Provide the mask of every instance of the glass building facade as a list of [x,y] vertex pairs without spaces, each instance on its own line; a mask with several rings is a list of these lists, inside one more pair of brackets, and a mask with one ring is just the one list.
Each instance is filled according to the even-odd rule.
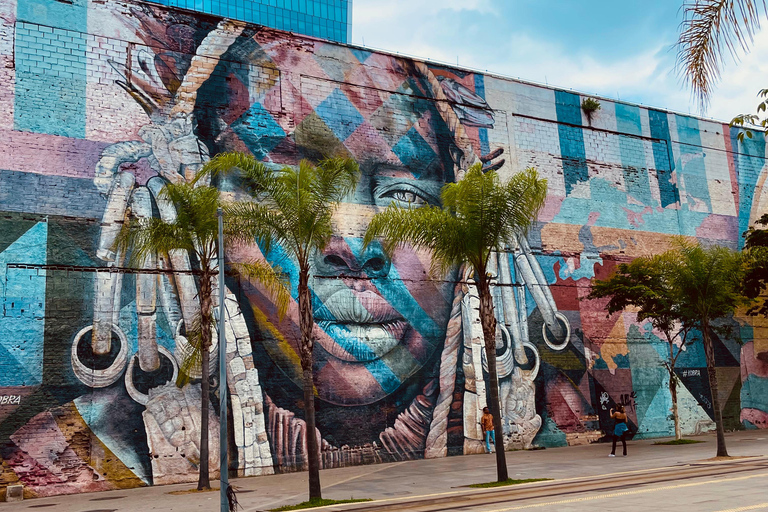
[[278,29],[345,43],[351,41],[352,0],[150,0],[161,5],[182,8],[262,25]]

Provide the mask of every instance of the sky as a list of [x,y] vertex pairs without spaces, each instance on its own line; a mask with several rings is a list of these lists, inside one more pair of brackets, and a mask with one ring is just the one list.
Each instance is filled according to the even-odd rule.
[[[683,0],[353,0],[352,39],[351,43],[481,70],[574,91],[702,116],[689,88],[684,86],[675,70],[675,44],[682,15],[681,7]],[[768,27],[757,33],[751,52],[741,57],[737,64],[728,58],[707,111],[702,115],[728,122],[739,113],[755,113],[758,89],[768,87],[765,78],[768,72]]]

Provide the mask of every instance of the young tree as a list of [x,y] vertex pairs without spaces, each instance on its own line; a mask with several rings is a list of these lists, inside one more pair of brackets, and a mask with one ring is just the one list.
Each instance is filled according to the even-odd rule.
[[684,323],[697,328],[702,332],[717,433],[717,456],[727,456],[715,365],[714,349],[711,337],[714,321],[733,314],[738,307],[747,302],[741,293],[743,274],[742,256],[738,253],[722,246],[705,247],[678,237],[674,242],[677,247],[663,254],[670,264],[670,282],[673,292],[679,299],[679,313]]
[[356,188],[359,177],[359,167],[353,160],[345,158],[328,158],[315,165],[303,160],[298,166],[272,170],[249,155],[237,153],[224,153],[213,158],[206,166],[203,173],[218,174],[238,172],[245,188],[253,198],[253,202],[241,202],[224,205],[229,221],[227,229],[229,237],[247,243],[258,241],[267,252],[273,243],[279,244],[295,261],[299,270],[298,295],[300,335],[300,358],[303,375],[304,411],[306,426],[309,478],[309,499],[321,498],[319,447],[316,432],[314,401],[313,354],[314,340],[312,335],[314,320],[309,282],[311,268],[310,261],[316,252],[323,250],[333,235],[332,217],[339,203]]
[[675,372],[675,366],[686,342],[691,327],[683,322],[680,312],[680,299],[673,286],[673,267],[665,257],[661,256],[639,257],[629,263],[622,263],[608,279],[593,282],[591,291],[586,299],[596,299],[608,297],[607,312],[609,316],[631,306],[637,308],[637,321],[650,320],[654,329],[663,334],[668,345],[669,356],[664,365],[669,374],[669,386],[672,402],[672,412],[674,420],[675,438],[682,439],[678,409],[677,392],[678,379]]
[[[762,228],[757,228],[753,226],[745,233],[745,245],[744,249],[745,265],[744,285],[743,292],[747,298],[755,300],[762,298],[754,307],[749,310],[750,314],[768,316],[768,299],[765,295],[765,291],[768,286],[768,229]],[[761,218],[756,221],[756,225],[764,226],[768,225],[768,214],[764,214]]]
[[[174,251],[187,251],[199,264],[196,274],[200,312],[194,326],[189,326],[188,334],[195,347],[195,353],[190,360],[195,360],[199,357],[202,372],[201,385],[202,402],[201,407],[200,457],[198,490],[210,489],[209,466],[209,352],[212,341],[213,315],[213,283],[218,270],[217,260],[218,248],[218,225],[217,210],[220,206],[219,191],[214,187],[183,182],[175,184],[166,184],[158,197],[175,205],[176,217],[171,221],[153,217],[142,219],[133,218],[124,225],[116,241],[116,249],[130,253],[129,265],[140,265],[150,256],[159,254],[165,256]],[[277,295],[277,301],[281,304],[280,293],[282,286],[280,277],[268,264],[256,262],[243,270],[263,282],[268,291]]]
[[494,418],[494,429],[500,434],[496,436],[497,479],[502,482],[508,478],[503,441],[496,363],[496,325],[491,288],[492,275],[488,273],[488,262],[492,252],[502,251],[518,237],[523,236],[536,217],[546,198],[547,184],[532,167],[516,175],[506,182],[501,182],[495,171],[483,172],[481,163],[471,167],[459,182],[445,185],[441,193],[442,206],[402,207],[393,204],[372,219],[364,239],[366,246],[376,238],[383,238],[385,250],[392,252],[398,245],[409,243],[418,249],[430,249],[433,255],[432,268],[433,274],[446,271],[455,266],[466,263],[472,266],[480,301],[480,315],[490,378],[488,405]]

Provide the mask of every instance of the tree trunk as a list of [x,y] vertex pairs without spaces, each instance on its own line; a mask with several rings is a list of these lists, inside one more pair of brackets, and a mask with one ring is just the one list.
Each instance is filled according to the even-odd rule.
[[312,332],[314,324],[311,297],[308,283],[309,273],[308,269],[300,269],[298,289],[301,341],[301,362],[303,373],[304,412],[306,427],[306,438],[309,479],[309,499],[322,499],[322,493],[319,472],[320,467],[319,448],[316,430],[314,399],[313,364],[313,345]]
[[487,390],[488,394],[488,406],[493,417],[495,436],[495,444],[498,482],[502,482],[508,480],[508,472],[506,463],[499,394],[499,388],[496,361],[496,320],[494,314],[492,295],[490,289],[490,283],[485,275],[477,275],[477,285],[480,302],[480,316],[490,379],[490,383]]
[[680,425],[678,405],[677,396],[676,382],[674,372],[670,372],[670,384],[669,384],[672,402],[672,412],[674,421],[675,439],[678,440],[682,439],[681,427]]
[[209,351],[211,346],[212,304],[212,296],[211,275],[207,272],[201,277],[200,292],[201,319],[200,323],[201,333],[201,368],[202,372],[201,391],[201,424],[199,477],[197,489],[202,490],[210,489],[209,465],[209,396],[210,392],[209,373]]
[[668,368],[669,372],[669,386],[672,403],[672,411],[674,423],[675,439],[678,440],[682,439],[681,427],[680,426],[678,403],[677,396],[677,383],[674,369],[675,361],[673,351],[674,343],[670,340],[669,343],[670,359]]
[[719,401],[717,378],[715,368],[714,350],[709,331],[709,322],[706,320],[702,320],[702,327],[707,366],[708,373],[715,419],[717,436],[717,457],[728,457],[725,441],[724,432],[724,428],[722,420],[722,414]]

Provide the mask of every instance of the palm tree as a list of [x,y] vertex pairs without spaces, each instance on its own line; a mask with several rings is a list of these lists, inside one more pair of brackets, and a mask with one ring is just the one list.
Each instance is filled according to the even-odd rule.
[[230,237],[245,243],[260,242],[266,254],[273,243],[277,243],[296,260],[299,272],[298,292],[299,322],[301,335],[300,358],[303,376],[304,414],[306,425],[309,479],[309,500],[322,498],[319,474],[320,465],[314,406],[313,354],[314,340],[312,334],[314,319],[309,285],[311,257],[326,247],[333,234],[332,217],[339,203],[356,188],[359,177],[359,167],[353,160],[346,158],[327,158],[315,165],[303,160],[298,166],[272,170],[249,155],[238,153],[223,153],[211,160],[203,171],[214,175],[228,173],[237,170],[245,188],[253,198],[253,202],[242,202],[225,205],[224,209],[230,219],[227,231]]
[[672,293],[678,297],[679,313],[686,323],[696,326],[702,332],[717,433],[717,456],[727,457],[718,388],[713,345],[711,335],[715,328],[713,324],[717,319],[732,315],[739,306],[746,302],[741,293],[741,285],[743,273],[742,258],[740,254],[725,247],[715,246],[704,248],[697,243],[690,242],[682,238],[677,238],[674,243],[678,247],[665,253],[662,257],[667,258],[672,267],[671,274]]
[[442,206],[425,206],[420,208],[402,207],[393,204],[372,219],[364,239],[366,246],[376,238],[383,238],[385,251],[391,252],[399,245],[408,243],[419,249],[427,249],[433,252],[432,269],[433,275],[465,263],[472,267],[480,301],[480,315],[490,378],[489,393],[489,407],[493,416],[496,435],[496,456],[498,481],[508,480],[503,441],[496,363],[496,325],[491,288],[492,275],[488,273],[489,259],[494,251],[502,251],[520,237],[535,220],[546,198],[547,182],[539,177],[535,169],[530,168],[512,177],[509,181],[501,182],[495,171],[483,172],[481,163],[472,166],[460,181],[445,185],[441,192]]
[[[210,489],[209,466],[209,352],[212,341],[213,315],[213,288],[214,278],[218,271],[217,259],[218,249],[218,225],[217,210],[220,206],[219,191],[211,186],[196,186],[190,183],[183,182],[177,184],[167,183],[160,192],[159,199],[168,201],[175,206],[176,214],[173,220],[157,218],[132,219],[124,225],[116,241],[116,249],[130,252],[129,265],[140,264],[153,255],[167,255],[176,251],[186,251],[198,261],[199,267],[195,273],[197,277],[199,308],[199,317],[187,331],[194,350],[193,355],[181,366],[185,367],[199,360],[202,369],[201,391],[202,395],[201,414],[200,462],[199,469],[198,490]],[[287,299],[279,299],[282,282],[279,275],[266,263],[255,262],[243,268],[243,272],[254,276],[265,284],[266,289],[277,296],[277,303],[287,305]]]
[[703,112],[710,100],[714,84],[720,77],[722,63],[726,53],[736,59],[741,51],[748,51],[754,35],[759,28],[761,18],[767,13],[765,0],[690,0],[683,6],[684,16],[677,45],[678,55],[678,66],[684,80],[690,84]]

